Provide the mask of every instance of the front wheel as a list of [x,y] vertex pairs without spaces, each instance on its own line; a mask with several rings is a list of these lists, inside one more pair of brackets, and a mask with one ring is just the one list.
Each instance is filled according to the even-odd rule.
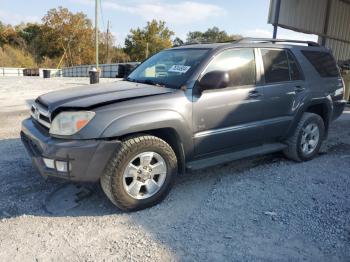
[[176,156],[170,145],[163,140],[157,137],[144,135],[146,136],[135,136],[122,141],[121,147],[108,164],[101,179],[101,185],[103,190],[109,199],[117,206],[121,209],[128,211],[133,211],[143,209],[155,205],[165,198],[170,190],[177,172],[177,161]]
[[288,148],[283,151],[286,157],[298,162],[310,160],[315,157],[318,153],[324,138],[325,128],[323,119],[318,115],[313,113],[305,112],[300,121],[293,134],[287,141]]

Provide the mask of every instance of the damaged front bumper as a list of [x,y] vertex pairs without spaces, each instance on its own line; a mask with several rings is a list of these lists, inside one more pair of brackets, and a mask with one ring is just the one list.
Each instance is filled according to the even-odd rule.
[[119,146],[120,142],[115,140],[111,141],[95,139],[83,140],[70,140],[54,138],[49,135],[48,130],[38,124],[31,118],[22,121],[21,139],[30,156],[35,167],[43,177],[53,176],[74,181],[85,182],[97,182],[103,174],[104,169],[112,155]]

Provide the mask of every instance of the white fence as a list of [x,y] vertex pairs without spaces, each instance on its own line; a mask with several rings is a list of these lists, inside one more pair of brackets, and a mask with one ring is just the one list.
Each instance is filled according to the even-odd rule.
[[26,68],[16,68],[4,67],[0,67],[0,76],[23,76],[23,70]]
[[26,75],[25,70],[27,70],[27,75],[29,76],[33,75],[34,76],[39,74],[40,77],[44,76],[43,75],[43,70],[50,70],[50,76],[53,77],[58,77],[62,76],[62,70],[60,69],[58,69],[43,68],[35,69],[19,68],[7,67],[0,67],[0,76],[24,76]]

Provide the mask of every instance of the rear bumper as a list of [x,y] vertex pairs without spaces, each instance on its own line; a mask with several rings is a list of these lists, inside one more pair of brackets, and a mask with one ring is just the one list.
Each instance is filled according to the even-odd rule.
[[343,100],[339,100],[341,101],[334,101],[333,104],[333,111],[332,120],[336,120],[343,112],[345,108],[347,101]]
[[[43,177],[53,176],[74,181],[89,182],[94,182],[98,181],[102,174],[106,165],[113,153],[118,147],[121,141],[89,140],[69,140],[53,138],[48,134],[46,130],[34,122],[30,118],[23,121],[22,124],[21,138],[32,160],[33,164]],[[70,167],[67,172],[60,172],[53,168],[48,168],[44,163],[43,158],[53,159],[55,161],[63,161],[69,163]]]

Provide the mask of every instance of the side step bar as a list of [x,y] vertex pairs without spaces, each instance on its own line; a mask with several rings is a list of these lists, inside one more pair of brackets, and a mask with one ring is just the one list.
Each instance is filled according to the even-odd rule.
[[283,150],[288,146],[282,143],[273,143],[271,144],[264,144],[264,145],[239,151],[230,153],[223,154],[207,158],[191,161],[186,164],[186,168],[191,170],[195,170],[204,168],[221,164],[248,157],[262,155]]

